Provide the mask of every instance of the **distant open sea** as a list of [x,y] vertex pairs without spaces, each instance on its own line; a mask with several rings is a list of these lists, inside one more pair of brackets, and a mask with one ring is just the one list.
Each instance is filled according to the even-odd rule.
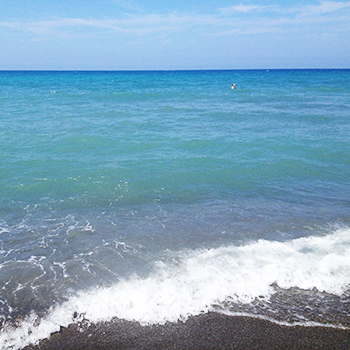
[[18,349],[47,337],[54,331],[85,319],[95,323],[116,318],[148,324],[184,321],[190,316],[210,312],[261,317],[283,324],[319,325],[337,327],[350,327],[350,70],[222,70],[209,71],[0,71],[0,349]]

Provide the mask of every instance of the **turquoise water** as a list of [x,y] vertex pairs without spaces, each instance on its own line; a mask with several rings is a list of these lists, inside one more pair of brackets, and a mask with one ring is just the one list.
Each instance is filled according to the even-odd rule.
[[[1,188],[5,202],[4,208],[38,204],[54,203],[55,207],[92,207],[105,205],[149,203],[156,200],[179,203],[247,195],[280,198],[290,201],[294,197],[296,201],[310,200],[310,195],[298,193],[310,190],[325,200],[331,200],[328,191],[334,190],[334,196],[346,199],[349,170],[349,125],[348,121],[349,99],[349,71],[215,71],[211,72],[56,72],[1,73],[1,100],[2,109],[1,126]],[[237,82],[239,88],[233,91],[228,88],[231,81]],[[15,202],[7,206],[6,201]]]
[[[168,273],[165,281],[175,281],[178,275],[190,270],[186,264],[196,258],[203,262],[192,269],[194,278],[185,277],[182,287],[203,289],[208,280],[221,273],[227,276],[234,270],[245,280],[229,277],[234,286],[214,281],[226,294],[214,293],[209,301],[197,295],[180,311],[157,318],[159,301],[144,316],[116,308],[108,315],[144,322],[176,321],[219,304],[219,309],[265,316],[281,322],[314,322],[349,325],[349,314],[344,310],[335,315],[339,305],[347,305],[350,279],[350,218],[349,214],[350,200],[350,70],[234,70],[229,71],[69,72],[0,72],[0,280],[1,318],[4,327],[33,313],[44,320],[56,308],[68,308],[73,299],[96,298],[96,288],[107,288],[111,299],[122,290],[121,281],[127,280],[129,291],[142,279],[155,282],[154,275]],[[318,293],[328,292],[332,312],[316,320],[309,315],[267,315],[255,304],[262,294],[268,300],[286,292],[292,288],[302,289],[298,303],[303,305],[312,290],[317,304]],[[267,280],[258,282],[252,273],[268,266],[277,266],[283,257],[273,253],[298,246],[301,239],[310,242],[289,256],[291,263],[281,272],[266,272]],[[234,250],[256,247],[258,254],[249,255],[249,264]],[[218,259],[202,258],[208,251],[217,253],[225,263],[216,266]],[[311,270],[303,271],[293,264],[303,258]],[[265,286],[264,292],[244,283],[247,279]],[[282,275],[288,276],[299,273],[299,280],[287,277],[289,282],[278,282]],[[324,268],[331,255],[337,266]],[[315,266],[323,265],[320,275],[312,276]],[[322,283],[305,286],[305,281],[322,279]],[[268,253],[260,245],[262,241],[269,245]],[[261,254],[267,258],[264,264],[256,257]],[[167,296],[169,304],[180,298]],[[224,268],[230,261],[233,265],[228,272]],[[235,265],[244,267],[244,271],[236,270]],[[141,288],[156,288],[144,283]],[[276,301],[276,309],[284,308]],[[131,302],[137,305],[138,295]],[[82,308],[81,314],[90,314]]]

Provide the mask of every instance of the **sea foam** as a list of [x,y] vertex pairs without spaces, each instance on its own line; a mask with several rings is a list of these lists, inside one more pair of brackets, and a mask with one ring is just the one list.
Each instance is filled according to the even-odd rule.
[[70,297],[68,301],[56,307],[52,307],[48,314],[41,320],[32,312],[26,319],[20,322],[18,328],[4,327],[0,336],[0,348],[19,349],[31,343],[37,344],[40,339],[49,337],[51,333],[59,330],[61,326],[65,327],[84,318],[94,323],[110,320],[115,317],[145,324],[163,324],[167,322],[184,321],[190,316],[215,310],[214,306],[228,301],[248,304],[257,299],[269,299],[274,292],[273,284],[285,290],[294,287],[307,290],[315,289],[319,291],[342,296],[349,288],[350,282],[350,229],[340,229],[326,236],[300,238],[284,242],[262,240],[242,246],[228,246],[205,250],[165,252],[163,259],[157,261],[151,274],[145,278],[135,275],[108,288],[95,288],[88,291],[82,291]]

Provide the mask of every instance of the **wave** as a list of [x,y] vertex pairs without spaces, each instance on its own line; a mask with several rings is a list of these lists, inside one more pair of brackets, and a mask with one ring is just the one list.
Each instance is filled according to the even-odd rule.
[[[155,263],[152,273],[147,277],[134,275],[109,287],[95,288],[70,296],[67,301],[57,306],[52,306],[46,316],[41,319],[33,312],[23,320],[18,322],[18,327],[5,325],[0,336],[0,348],[20,349],[31,343],[36,344],[54,332],[73,323],[86,319],[93,323],[109,321],[115,318],[138,322],[144,325],[184,321],[190,316],[213,311],[230,312],[229,304],[250,305],[256,301],[268,301],[280,290],[289,290],[295,288],[306,291],[314,291],[340,297],[349,292],[350,280],[350,229],[342,228],[328,235],[304,237],[284,242],[261,240],[240,246],[228,246],[204,250],[183,250],[179,252],[167,251],[163,258]],[[305,319],[305,325],[311,320]]]

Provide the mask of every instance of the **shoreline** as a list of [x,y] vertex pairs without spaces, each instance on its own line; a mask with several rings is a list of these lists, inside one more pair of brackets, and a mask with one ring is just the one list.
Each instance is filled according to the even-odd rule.
[[186,322],[170,323],[163,325],[142,326],[138,323],[116,319],[109,322],[89,325],[86,321],[63,328],[59,332],[53,333],[49,339],[42,340],[38,346],[27,346],[21,350],[80,350],[97,349],[101,350],[120,349],[149,349],[155,350],[166,349],[170,350],[181,349],[216,349],[304,349],[350,349],[350,330],[346,329],[317,326],[283,326],[267,320],[245,316],[229,316],[217,313],[209,313],[191,317]]

